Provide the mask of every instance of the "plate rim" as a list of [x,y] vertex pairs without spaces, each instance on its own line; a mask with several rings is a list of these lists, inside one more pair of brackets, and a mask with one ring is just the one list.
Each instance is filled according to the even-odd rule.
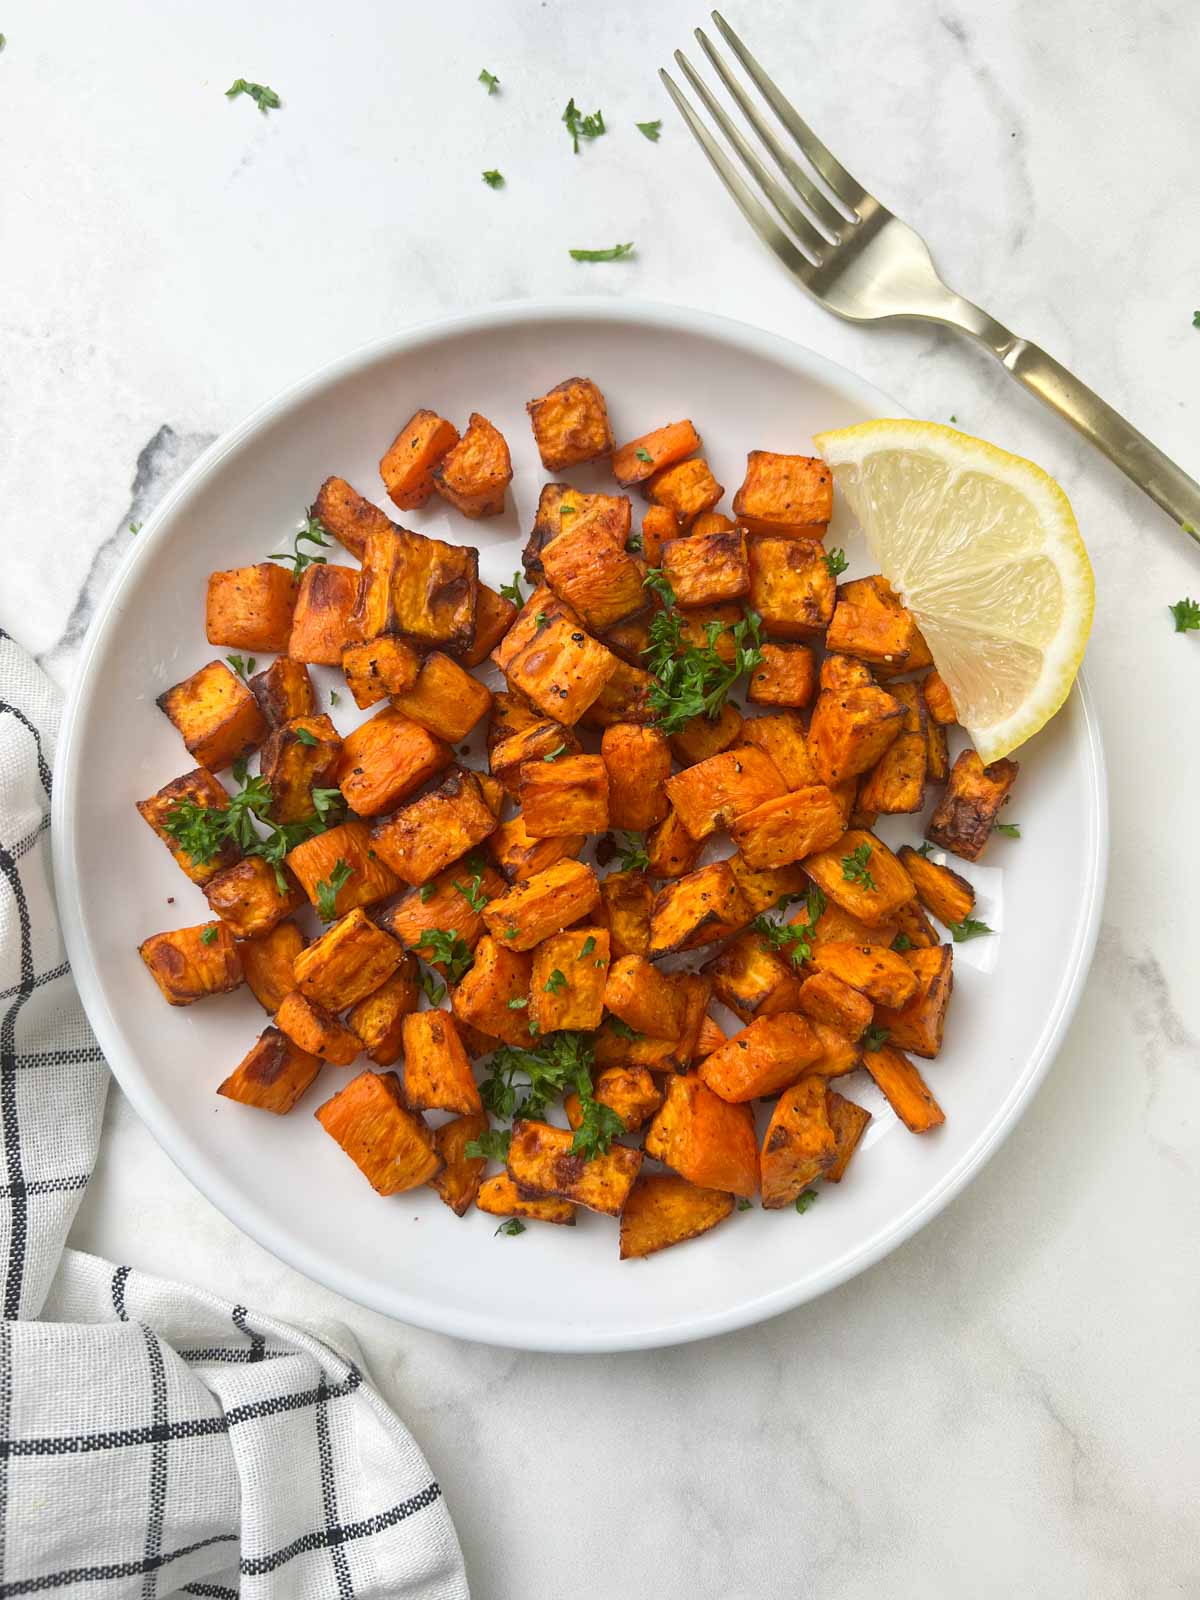
[[876,386],[827,357],[777,332],[702,309],[652,300],[583,296],[503,302],[407,327],[365,343],[308,373],[257,407],[207,449],[158,503],[113,575],[87,628],[58,733],[52,801],[52,863],[59,920],[80,1000],[110,1069],[137,1113],[177,1168],[236,1228],[297,1271],[368,1309],[427,1330],[499,1347],[563,1354],[613,1353],[686,1344],[756,1324],[819,1297],[875,1264],[934,1218],[975,1178],[1013,1130],[1049,1069],[1078,1006],[1098,937],[1109,859],[1109,800],[1104,750],[1095,703],[1082,670],[1074,693],[1090,770],[1088,829],[1092,849],[1085,882],[1085,905],[1061,984],[1035,1049],[975,1143],[925,1196],[803,1284],[786,1284],[727,1309],[623,1333],[557,1328],[509,1321],[499,1330],[491,1312],[442,1311],[398,1288],[379,1295],[376,1284],[346,1270],[253,1211],[251,1227],[238,1185],[191,1151],[184,1129],[141,1094],[138,1062],[127,1055],[91,958],[72,821],[82,779],[76,768],[77,731],[92,690],[94,660],[122,608],[121,597],[132,574],[166,536],[176,510],[213,476],[225,459],[288,411],[352,375],[420,345],[519,323],[556,323],[575,319],[629,322],[717,339],[740,348],[774,354],[785,348],[794,364],[832,382],[873,410],[882,396],[897,417],[910,414]]

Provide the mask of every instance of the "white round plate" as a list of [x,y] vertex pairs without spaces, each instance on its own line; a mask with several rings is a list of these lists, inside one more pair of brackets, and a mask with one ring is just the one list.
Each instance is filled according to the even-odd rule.
[[[204,588],[209,570],[253,563],[284,547],[325,476],[339,473],[388,509],[376,463],[402,422],[425,405],[463,424],[472,409],[492,419],[510,442],[516,476],[505,516],[471,523],[437,501],[402,522],[481,549],[480,573],[495,586],[512,576],[543,480],[523,403],[573,373],[591,376],[606,394],[618,441],[680,416],[695,418],[717,477],[733,493],[749,448],[807,452],[814,432],[900,412],[893,401],[832,363],[775,335],[694,311],[627,301],[503,306],[394,337],[342,360],[260,410],[202,458],[144,526],[91,628],[64,726],[53,803],[58,901],[77,984],[103,1050],[130,1100],[178,1165],[231,1219],[291,1265],[357,1301],[413,1324],[498,1345],[566,1352],[656,1347],[696,1339],[761,1320],[822,1293],[877,1260],[936,1214],[980,1168],[1016,1120],[1048,1066],[1076,1003],[1093,947],[1103,890],[1107,829],[1103,761],[1095,717],[1082,684],[1050,727],[1025,748],[1010,815],[1023,826],[1020,842],[997,837],[980,866],[957,866],[978,886],[978,913],[997,934],[955,947],[956,982],[943,1055],[926,1070],[947,1122],[920,1139],[905,1132],[862,1073],[839,1085],[875,1115],[844,1183],[825,1187],[807,1215],[739,1212],[703,1239],[639,1262],[620,1263],[614,1222],[582,1211],[575,1229],[532,1224],[521,1238],[494,1237],[495,1220],[475,1211],[460,1220],[428,1189],[381,1200],[315,1121],[312,1112],[347,1076],[328,1065],[293,1114],[277,1119],[215,1096],[267,1020],[247,990],[178,1010],[165,1005],[136,951],[150,933],[207,919],[207,905],[136,813],[134,803],[193,765],[154,697],[217,654],[204,637]],[[846,545],[854,572],[868,570],[858,535],[836,520],[830,545]],[[887,837],[918,841],[920,819],[897,819]],[[345,694],[335,716],[343,730],[359,719]],[[582,488],[602,485],[605,475],[590,468],[574,477]],[[321,689],[333,687],[334,674],[317,669]]]

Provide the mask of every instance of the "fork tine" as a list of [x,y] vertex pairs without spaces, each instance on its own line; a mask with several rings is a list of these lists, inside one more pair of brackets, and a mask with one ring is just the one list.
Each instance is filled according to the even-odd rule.
[[718,29],[783,125],[792,135],[811,164],[842,203],[855,211],[870,195],[841,164],[804,121],[719,13],[714,10],[712,18]]
[[847,220],[812,182],[802,167],[787,152],[761,116],[739,81],[729,69],[703,30],[696,28],[694,32],[708,59],[751,127],[822,229],[837,243]]
[[793,241],[778,225],[738,175],[689,102],[667,72],[660,68],[659,76],[683,118],[740,211],[760,237],[775,253],[785,266],[805,283],[813,267]]
[[828,242],[817,231],[804,213],[791,201],[777,182],[773,179],[683,54],[677,50],[674,54],[676,62],[724,136],[784,221],[792,230],[806,252],[818,265]]

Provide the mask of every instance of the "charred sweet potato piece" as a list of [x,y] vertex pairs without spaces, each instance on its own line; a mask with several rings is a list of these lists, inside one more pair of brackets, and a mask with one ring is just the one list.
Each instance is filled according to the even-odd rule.
[[507,1161],[508,1174],[522,1191],[535,1195],[564,1199],[606,1215],[619,1216],[643,1162],[642,1152],[614,1143],[606,1153],[587,1159],[572,1153],[573,1133],[541,1122],[519,1120],[514,1123]]
[[434,651],[425,657],[416,680],[411,687],[393,696],[395,708],[438,737],[452,744],[465,739],[490,708],[491,691],[444,653]]
[[745,527],[758,534],[786,533],[793,537],[821,540],[832,514],[832,475],[824,461],[817,458],[755,450],[748,453],[746,475],[733,500],[734,514]]
[[433,1130],[434,1147],[444,1166],[430,1181],[431,1186],[456,1215],[462,1217],[476,1201],[486,1163],[485,1157],[467,1155],[467,1145],[478,1140],[489,1128],[489,1119],[483,1111],[459,1116]]
[[925,713],[918,686],[914,683],[897,683],[888,692],[905,709],[902,731],[890,744],[864,778],[858,793],[857,806],[865,812],[892,814],[909,814],[923,809],[928,750]]
[[260,761],[260,773],[270,786],[272,796],[268,814],[274,823],[283,824],[302,821],[314,816],[313,790],[329,788],[335,784],[343,742],[329,716],[322,714],[293,719],[274,728],[263,746]]
[[560,837],[604,831],[609,825],[609,783],[607,767],[600,755],[564,755],[551,761],[548,757],[523,763],[519,770],[519,802],[526,832],[533,837]]
[[951,771],[947,788],[934,812],[926,834],[930,841],[966,860],[976,861],[983,853],[1001,808],[1006,802],[1019,769],[1018,763],[1006,757],[985,767],[975,749],[965,749],[957,758]]
[[460,652],[463,665],[472,668],[480,666],[504,637],[518,614],[518,607],[510,600],[481,582],[478,587],[474,638],[472,644]]
[[789,791],[805,788],[821,782],[809,752],[803,723],[799,717],[788,710],[747,719],[742,724],[741,741],[761,749],[772,761]]
[[299,663],[339,666],[344,648],[361,637],[352,618],[359,585],[359,574],[355,569],[330,563],[310,565],[301,575],[288,645],[288,655]]
[[712,862],[664,886],[656,895],[652,909],[649,959],[654,960],[671,953],[697,948],[725,936],[750,920],[733,874],[725,860]]
[[646,481],[646,491],[652,503],[665,506],[676,514],[684,531],[688,530],[697,516],[712,509],[720,500],[724,492],[723,486],[716,481],[705,458],[693,457],[660,469]]
[[542,463],[547,470],[553,472],[596,459],[614,451],[614,441],[603,394],[591,379],[572,377],[556,385],[544,395],[527,402],[526,408]]
[[916,992],[918,981],[903,956],[881,945],[831,941],[817,945],[812,951],[811,962],[818,972],[830,974],[868,998],[873,1004],[901,1008]]
[[705,761],[731,748],[740,741],[744,721],[737,708],[726,701],[715,719],[702,714],[691,718],[680,731],[670,736],[669,742],[672,753],[681,766],[690,767]]
[[347,1016],[347,1026],[359,1038],[368,1057],[381,1066],[391,1066],[400,1058],[403,1042],[403,1018],[418,1009],[420,993],[419,965],[415,957],[406,952],[390,978],[352,1007]]
[[467,430],[433,470],[434,485],[439,495],[470,519],[475,520],[503,514],[508,486],[512,478],[511,455],[503,435],[486,417],[474,412],[469,417]]
[[829,1090],[827,1112],[836,1142],[835,1162],[822,1174],[826,1182],[840,1182],[871,1120],[871,1114],[856,1103],[846,1099],[835,1091]]
[[939,945],[905,952],[903,957],[917,978],[918,990],[902,1008],[876,1007],[876,1024],[888,1030],[890,1043],[898,1050],[906,1050],[930,1060],[941,1052],[946,1014],[953,986],[952,946]]
[[237,650],[283,652],[287,649],[297,595],[296,579],[286,568],[269,561],[248,567],[212,572],[208,578],[206,604],[206,636],[209,643]]
[[922,1133],[942,1124],[946,1117],[915,1066],[899,1049],[888,1044],[876,1051],[865,1051],[863,1057],[864,1065],[894,1111],[911,1133]]
[[[939,936],[918,900],[914,899],[895,909],[893,918],[898,930],[891,947],[900,951],[913,948],[928,948],[941,942]],[[875,942],[883,942],[880,935],[874,935]]]
[[541,717],[529,726],[523,727],[502,739],[492,747],[489,759],[492,773],[515,800],[520,793],[520,770],[524,764],[566,754],[578,754],[581,747],[574,732],[549,718]]
[[549,543],[541,553],[545,580],[555,594],[574,610],[589,629],[602,631],[647,608],[648,598],[643,583],[645,566],[621,546],[614,544],[606,527],[585,523]]
[[396,940],[374,924],[361,908],[355,908],[329,927],[296,957],[294,964],[295,986],[308,998],[335,1012],[346,1010],[379,988],[397,970],[404,958],[404,951]]
[[434,492],[433,471],[459,439],[458,431],[453,424],[433,411],[422,409],[414,413],[392,442],[379,463],[380,474],[389,497],[400,510],[410,510],[423,506]]
[[409,1013],[402,1019],[405,1100],[415,1109],[437,1109],[463,1114],[482,1111],[480,1096],[467,1053],[460,1038],[455,1020],[448,1012],[434,1009]]
[[655,680],[650,674],[618,658],[616,667],[597,697],[583,714],[580,722],[585,726],[606,728],[622,723],[644,725],[654,722],[655,716],[651,695]]
[[[547,616],[543,626],[535,630],[534,637],[502,668],[510,684],[547,715],[565,726],[573,726],[593,703],[618,666],[617,658],[584,630],[581,624],[563,615]],[[520,617],[511,632],[520,627]]]
[[804,1189],[833,1166],[837,1153],[837,1140],[828,1115],[828,1086],[823,1078],[811,1074],[786,1089],[777,1102],[764,1137],[760,1159],[760,1180],[763,1209],[780,1209],[794,1203]]
[[601,903],[597,910],[597,920],[607,925],[610,935],[610,951],[613,962],[628,955],[644,956],[649,948],[650,921],[654,892],[645,873],[637,870],[609,872],[600,883]]
[[417,886],[427,883],[441,870],[488,837],[497,825],[495,815],[484,799],[474,772],[454,765],[436,788],[374,826],[371,837],[377,855],[405,882]]
[[646,840],[649,872],[653,877],[679,879],[692,870],[702,848],[701,843],[691,837],[674,808],[670,808],[665,818],[651,831]]
[[668,803],[664,785],[670,774],[671,752],[665,737],[656,729],[629,723],[617,723],[605,729],[601,742],[601,756],[608,778],[608,822],[613,827],[632,832],[644,832],[662,820],[667,813]]
[[562,1030],[593,1030],[599,1026],[604,1008],[606,981],[609,969],[610,945],[608,930],[598,925],[577,927],[548,937],[534,949],[530,988],[529,1014],[540,1035]]
[[190,804],[205,809],[228,809],[229,795],[220,781],[204,768],[197,768],[166,785],[147,800],[137,802],[137,811],[170,850],[179,866],[194,883],[202,886],[220,871],[234,863],[239,857],[239,849],[232,840],[226,840],[215,854],[206,860],[196,861],[167,826],[173,821],[179,824],[184,814],[179,808]]
[[671,508],[667,506],[650,505],[643,513],[641,539],[643,557],[649,567],[661,567],[662,551],[668,542],[677,538],[681,532],[679,519]]
[[591,867],[574,860],[564,860],[520,883],[515,884],[485,906],[482,914],[490,936],[509,951],[524,952],[593,911],[599,902],[599,884]]
[[362,710],[394,695],[401,695],[415,684],[421,668],[421,659],[411,646],[394,634],[380,634],[368,641],[349,645],[343,651],[341,665],[347,685],[356,704]]
[[311,714],[316,711],[316,695],[306,665],[282,654],[265,670],[251,677],[248,684],[266,721],[273,727],[294,718]]
[[532,957],[504,948],[486,934],[476,944],[473,964],[450,994],[453,1011],[458,1021],[510,1044],[528,1048],[531,1043],[526,1007],[512,1005],[513,1001],[528,1001],[531,979]]
[[[608,1106],[620,1116],[626,1132],[636,1132],[656,1112],[664,1098],[649,1070],[642,1066],[609,1067],[596,1075],[592,1094],[597,1103]],[[578,1092],[572,1091],[564,1097],[563,1105],[569,1126],[574,1130],[583,1122],[583,1113]]]
[[781,1012],[770,1016],[760,1016],[728,1040],[699,1065],[700,1076],[710,1089],[733,1104],[776,1093],[797,1080],[808,1066],[821,1055],[820,1043],[805,1018],[794,1012]]
[[522,817],[518,815],[500,824],[486,842],[486,850],[509,882],[522,881],[566,858],[578,856],[587,842],[583,834],[550,838],[534,838],[527,831]]
[[692,837],[701,841],[719,830],[730,828],[739,818],[786,793],[785,783],[770,758],[756,746],[742,745],[708,758],[669,779],[665,787],[671,804]]
[[365,1070],[314,1113],[318,1121],[362,1171],[375,1190],[384,1196],[406,1191],[428,1182],[440,1168],[441,1159],[435,1150],[433,1136],[420,1117],[406,1107],[398,1076],[394,1072],[378,1073]]
[[212,995],[232,992],[243,982],[243,972],[239,950],[231,930],[225,923],[211,923],[155,934],[140,944],[139,954],[168,1003],[173,1006],[185,1006]]
[[929,718],[935,723],[943,727],[950,726],[958,722],[957,713],[949,689],[935,668],[928,673],[921,682],[921,690]]
[[712,1092],[695,1071],[672,1077],[667,1083],[666,1098],[647,1131],[644,1143],[646,1154],[662,1162],[694,1184],[751,1199],[758,1188],[758,1154],[752,1110],[745,1104],[730,1104]]
[[250,755],[267,736],[268,726],[250,689],[222,662],[214,660],[160,695],[156,702],[180,733],[189,752],[201,766],[214,773],[232,765],[236,759]]
[[878,925],[915,894],[912,881],[891,851],[873,834],[860,830],[848,830],[837,843],[806,858],[803,866],[828,898],[865,923]]
[[701,970],[711,979],[716,997],[745,1023],[752,1022],[756,1017],[797,1010],[802,978],[790,960],[774,950],[754,930],[748,930],[728,942]]
[[818,784],[800,789],[766,802],[743,814],[731,825],[730,832],[748,864],[754,867],[776,867],[793,862],[835,843],[843,833],[841,811],[827,786]]
[[825,560],[822,547],[811,540],[770,536],[749,540],[750,606],[760,615],[765,632],[779,638],[801,641],[819,636],[828,625],[834,610],[836,587]]
[[280,890],[275,868],[260,856],[249,856],[220,871],[204,885],[204,894],[213,912],[223,920],[237,937],[245,939],[263,935],[303,905],[304,896],[300,886],[286,869],[281,869],[286,887]]
[[644,482],[658,471],[682,461],[700,448],[701,440],[691,421],[687,419],[668,424],[632,440],[612,453],[612,474],[624,488]]
[[550,1198],[538,1198],[524,1194],[506,1172],[484,1180],[479,1187],[475,1202],[477,1209],[494,1216],[523,1218],[571,1226],[575,1225],[575,1207],[571,1202]]
[[873,766],[903,729],[905,710],[892,695],[877,687],[864,687],[845,691],[821,690],[813,712],[808,733],[808,744],[821,781],[829,785],[858,775]]
[[377,923],[409,949],[422,954],[429,964],[440,967],[432,958],[431,947],[422,944],[426,934],[432,929],[453,930],[471,950],[485,932],[482,917],[475,908],[481,896],[493,897],[503,892],[505,883],[490,866],[472,856],[469,860],[453,864],[420,889],[414,888],[377,914]]
[[381,633],[397,633],[421,649],[436,647],[458,654],[469,651],[474,641],[478,592],[478,551],[473,547],[451,544],[407,530],[396,529],[387,534],[374,534],[367,540],[355,612],[360,637],[367,640]]
[[285,996],[296,987],[294,965],[296,958],[305,947],[305,936],[294,922],[285,919],[262,936],[242,941],[238,946],[246,982],[257,1000],[270,1015],[274,1015]]
[[[818,963],[818,970],[801,983],[796,1006],[809,1020],[824,1023],[852,1041],[858,1040],[872,1023],[874,1006],[866,994],[850,986],[832,971],[821,969]],[[830,945],[817,948],[821,950],[838,947]]]
[[805,707],[811,703],[816,689],[816,667],[811,649],[804,644],[765,642],[759,647],[763,659],[750,675],[747,688],[747,698],[750,704],[789,707]]
[[315,1079],[323,1064],[319,1058],[300,1049],[275,1026],[266,1028],[247,1055],[217,1089],[217,1093],[232,1100],[280,1115],[289,1112]]
[[661,556],[663,573],[674,592],[679,606],[707,606],[737,600],[750,593],[750,569],[744,533],[735,528],[729,531],[700,534],[693,532],[688,536],[671,540],[663,546]]
[[603,1006],[637,1032],[674,1041],[679,1037],[682,1022],[680,996],[669,980],[641,955],[628,955],[617,960],[609,972],[603,994]]
[[394,527],[384,511],[364,498],[344,479],[335,476],[325,479],[310,510],[310,514],[345,547],[361,560],[368,535]]
[[295,874],[312,904],[318,904],[318,883],[330,882],[339,860],[349,868],[349,876],[337,891],[334,904],[335,916],[343,916],[357,906],[371,905],[392,895],[401,887],[400,880],[375,853],[371,844],[369,825],[356,820],[335,827],[300,843],[287,854],[287,866]]
[[339,1066],[350,1066],[361,1052],[361,1041],[326,1008],[308,999],[297,990],[284,997],[276,1013],[276,1026],[301,1049]]
[[348,806],[360,816],[369,817],[393,809],[454,759],[451,747],[389,705],[348,734],[344,739],[338,769],[338,782]]
[[970,915],[975,903],[975,890],[967,880],[949,867],[937,864],[909,846],[902,846],[897,856],[914,883],[917,895],[922,904],[945,925],[960,923]]
[[641,1258],[705,1234],[733,1211],[734,1198],[731,1193],[700,1187],[675,1174],[648,1174],[639,1178],[628,1198],[621,1216],[620,1233],[620,1256],[621,1260]]

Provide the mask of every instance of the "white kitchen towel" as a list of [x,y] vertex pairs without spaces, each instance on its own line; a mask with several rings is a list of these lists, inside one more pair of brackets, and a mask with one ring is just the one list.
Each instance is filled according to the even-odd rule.
[[313,1336],[244,1307],[65,1248],[66,1235],[95,1160],[108,1075],[73,988],[58,926],[50,863],[50,800],[59,704],[53,686],[15,642],[0,630],[0,1141],[0,1269],[4,1273],[0,1347],[0,1598],[61,1592],[68,1600],[185,1595],[256,1600],[466,1600],[468,1593],[459,1545],[440,1490],[416,1444],[356,1365]]

